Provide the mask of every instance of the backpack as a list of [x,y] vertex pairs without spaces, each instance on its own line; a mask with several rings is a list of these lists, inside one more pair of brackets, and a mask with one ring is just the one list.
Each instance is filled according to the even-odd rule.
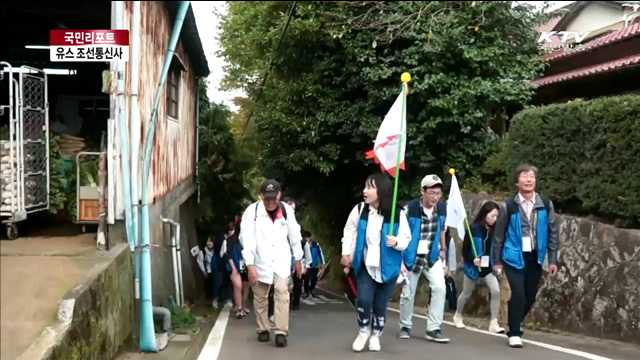
[[[284,206],[284,202],[280,202],[280,206],[282,210],[283,208],[283,216],[286,221],[287,218],[287,212]],[[258,202],[255,207],[254,219],[254,223],[257,219],[257,214]]]
[[[280,202],[280,206],[283,211],[283,216],[286,222],[287,218],[287,213],[286,209],[284,205],[284,202]],[[256,203],[254,215],[254,226],[258,226],[256,224],[257,216],[257,212],[258,204],[261,202],[257,202],[259,203]],[[290,244],[290,240],[287,235],[287,238]]]

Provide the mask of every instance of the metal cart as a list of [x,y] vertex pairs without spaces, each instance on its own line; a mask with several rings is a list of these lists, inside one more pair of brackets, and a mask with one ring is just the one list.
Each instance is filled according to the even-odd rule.
[[75,224],[82,224],[82,231],[86,233],[86,225],[93,224],[99,224],[100,215],[99,210],[99,204],[100,192],[99,183],[94,186],[81,185],[80,166],[80,157],[85,156],[94,156],[99,157],[104,152],[79,152],[76,156],[76,194],[77,198],[76,205],[76,219]]
[[44,71],[26,66],[15,68],[6,62],[0,62],[0,86],[8,86],[8,104],[0,104],[0,111],[3,117],[7,113],[9,122],[9,140],[0,141],[0,158],[1,162],[0,181],[2,195],[0,205],[0,216],[7,229],[7,237],[12,240],[18,238],[18,230],[16,223],[25,220],[28,214],[49,209],[49,126],[47,76]]

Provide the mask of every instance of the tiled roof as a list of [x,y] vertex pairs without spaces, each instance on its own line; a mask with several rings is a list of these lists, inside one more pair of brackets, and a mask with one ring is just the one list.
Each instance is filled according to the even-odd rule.
[[635,23],[635,24],[613,32],[589,42],[585,44],[583,49],[579,51],[574,50],[572,51],[558,51],[543,55],[542,58],[547,61],[552,61],[587,52],[597,48],[637,36],[640,36],[640,23]]
[[640,66],[640,54],[636,54],[627,57],[599,64],[585,67],[537,79],[531,82],[533,84],[537,86],[542,86],[578,78],[585,77],[608,72],[623,68],[635,66]]

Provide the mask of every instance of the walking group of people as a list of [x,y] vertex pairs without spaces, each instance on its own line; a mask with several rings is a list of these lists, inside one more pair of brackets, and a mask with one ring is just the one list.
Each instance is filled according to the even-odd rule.
[[[435,174],[423,177],[419,197],[398,208],[392,219],[393,189],[391,181],[387,175],[376,173],[366,179],[363,191],[363,201],[352,208],[343,231],[342,244],[342,260],[355,304],[359,331],[351,347],[359,353],[368,345],[369,351],[381,351],[380,339],[386,324],[387,305],[397,284],[402,287],[398,338],[407,340],[411,337],[416,289],[421,276],[428,280],[431,293],[425,338],[433,342],[448,343],[442,327],[447,293],[447,284],[453,284],[453,276],[457,268],[455,244],[446,225],[446,203],[442,201],[444,189],[443,181]],[[508,344],[512,347],[522,347],[522,322],[534,304],[544,261],[548,258],[550,276],[556,276],[559,244],[553,203],[536,192],[537,168],[523,164],[517,169],[515,178],[518,194],[501,206],[489,201],[482,206],[463,241],[462,252],[464,276],[462,293],[456,300],[449,299],[450,307],[455,308],[454,322],[456,327],[465,328],[462,312],[478,281],[486,283],[491,292],[489,332],[505,333],[498,323],[500,296],[499,278],[505,273],[512,293],[508,308]],[[276,180],[267,180],[261,186],[261,199],[248,207],[226,236],[226,251],[221,251],[233,288],[236,316],[241,318],[249,312],[247,298],[251,287],[258,330],[258,342],[268,342],[273,329],[276,347],[287,347],[289,311],[298,309],[303,286],[306,297],[312,297],[318,271],[324,263],[324,256],[318,243],[312,240],[310,232],[302,232],[295,216],[295,202],[281,202],[282,188]],[[206,275],[214,262],[215,244],[207,242],[201,267]]]
[[[424,276],[429,283],[431,294],[425,338],[436,343],[447,343],[451,340],[445,336],[442,327],[446,297],[446,277],[457,268],[454,263],[455,253],[446,225],[446,204],[442,201],[444,186],[438,175],[426,175],[421,182],[421,197],[409,202],[392,217],[393,185],[385,174],[373,174],[366,180],[363,192],[364,202],[355,206],[348,217],[342,239],[342,261],[354,290],[359,332],[352,345],[354,351],[361,352],[367,344],[370,351],[381,351],[380,338],[386,323],[387,304],[397,283],[403,283],[400,304],[399,339],[409,339],[412,330],[415,295],[419,279]],[[465,328],[461,313],[478,280],[482,280],[488,285],[491,295],[491,316],[488,330],[495,333],[506,332],[498,324],[500,297],[499,278],[505,271],[512,293],[508,306],[508,345],[517,348],[522,348],[522,322],[534,304],[542,272],[542,266],[548,254],[549,276],[557,276],[558,234],[552,202],[536,192],[537,168],[523,164],[517,169],[515,178],[518,194],[500,206],[493,202],[484,203],[471,226],[471,233],[464,236],[462,251],[464,277],[462,294],[458,297],[454,322],[457,328]]]

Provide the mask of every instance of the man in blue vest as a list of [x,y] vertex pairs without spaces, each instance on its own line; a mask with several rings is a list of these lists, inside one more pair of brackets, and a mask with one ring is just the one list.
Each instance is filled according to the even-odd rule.
[[306,298],[313,299],[313,292],[315,288],[319,271],[324,267],[325,261],[322,249],[319,243],[313,240],[311,232],[307,231],[304,231],[304,237],[305,245],[303,246],[305,253],[305,260],[307,271],[304,281],[304,287]]
[[549,276],[556,277],[558,269],[557,265],[559,242],[555,213],[553,203],[549,200],[535,192],[538,171],[535,167],[528,165],[521,165],[516,171],[515,179],[518,192],[514,199],[509,199],[500,208],[498,218],[496,223],[493,244],[493,255],[494,271],[499,275],[504,269],[511,288],[511,297],[508,304],[509,346],[516,348],[523,348],[521,324],[535,302],[536,295],[542,274],[542,265],[548,253]]
[[444,314],[446,291],[444,268],[446,251],[445,238],[446,203],[441,201],[443,194],[443,183],[437,175],[426,175],[421,182],[421,191],[422,197],[409,202],[405,207],[412,236],[411,242],[403,254],[402,272],[408,274],[409,282],[403,286],[400,303],[400,329],[399,338],[404,339],[410,338],[415,297],[419,278],[423,275],[427,278],[431,291],[431,298],[427,320],[426,338],[431,341],[442,343],[448,343],[449,339],[444,336],[441,329]]

